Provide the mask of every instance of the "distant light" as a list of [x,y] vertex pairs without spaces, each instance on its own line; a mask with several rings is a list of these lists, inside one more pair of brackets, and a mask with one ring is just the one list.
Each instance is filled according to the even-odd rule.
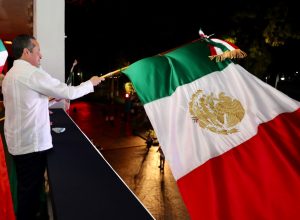
[[13,41],[4,41],[4,44],[10,44],[11,46],[12,42]]
[[284,75],[279,79],[284,80],[285,80],[285,76]]
[[127,92],[125,95],[125,98],[129,98],[129,94]]

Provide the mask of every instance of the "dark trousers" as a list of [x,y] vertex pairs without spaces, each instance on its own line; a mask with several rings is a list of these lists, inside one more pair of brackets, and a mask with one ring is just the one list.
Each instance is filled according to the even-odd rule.
[[35,220],[40,207],[40,197],[42,190],[44,186],[44,175],[46,167],[46,154],[47,150],[42,152],[37,152],[21,155],[17,155],[13,156],[16,167],[17,181],[17,196],[18,200],[17,207],[17,220]]

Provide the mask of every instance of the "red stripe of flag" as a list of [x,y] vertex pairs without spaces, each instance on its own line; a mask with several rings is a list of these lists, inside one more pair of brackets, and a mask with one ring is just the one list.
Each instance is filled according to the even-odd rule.
[[222,40],[224,41],[234,48],[235,49],[239,49],[236,45],[226,40]]
[[278,116],[273,120],[258,126],[258,134],[242,144],[223,154],[210,160],[192,172],[178,180],[177,182],[192,220],[198,219],[217,220],[223,219],[238,220],[268,219],[272,220],[295,219],[300,219],[300,123],[293,123],[300,120],[300,108],[292,113],[286,113]]
[[15,220],[15,216],[14,211],[12,199],[10,188],[9,180],[6,163],[4,150],[2,140],[0,135],[0,219],[3,220]]

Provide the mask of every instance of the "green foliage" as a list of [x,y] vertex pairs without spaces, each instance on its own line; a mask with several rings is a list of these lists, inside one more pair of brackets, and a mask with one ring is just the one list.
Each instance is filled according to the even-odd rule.
[[255,75],[261,78],[267,70],[268,66],[272,63],[272,59],[271,55],[266,46],[261,43],[262,42],[255,41],[251,44],[250,45],[248,55],[248,62],[245,62],[245,68],[249,70],[253,70],[251,72]]
[[232,28],[226,35],[235,40],[235,44],[249,55],[243,60],[239,61],[243,64],[248,71],[261,78],[262,78],[267,71],[269,71],[271,65],[280,65],[274,61],[283,56],[290,56],[290,54],[281,54],[282,48],[286,47],[290,40],[300,40],[300,30],[298,22],[296,19],[298,11],[286,1],[275,2],[269,5],[265,5],[263,6],[258,3],[256,4],[249,1],[244,3],[245,4],[243,8],[234,12],[230,22],[232,22]]
[[268,20],[268,24],[266,27],[263,31],[263,36],[265,40],[266,43],[274,47],[281,46],[285,44],[287,39],[291,38],[294,39],[300,39],[300,36],[298,32],[298,34],[293,32],[293,23],[289,23],[289,7],[284,3],[279,3],[267,11],[266,18],[267,22]]

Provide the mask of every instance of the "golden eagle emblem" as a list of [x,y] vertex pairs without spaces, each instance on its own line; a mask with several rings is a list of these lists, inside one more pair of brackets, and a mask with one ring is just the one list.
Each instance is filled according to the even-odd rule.
[[215,133],[228,135],[239,131],[235,126],[242,121],[245,114],[245,111],[241,103],[237,100],[225,95],[223,91],[216,98],[213,93],[209,95],[204,94],[202,90],[198,90],[193,94],[189,103],[189,110],[191,115],[194,122],[198,123],[201,128],[207,129]]

